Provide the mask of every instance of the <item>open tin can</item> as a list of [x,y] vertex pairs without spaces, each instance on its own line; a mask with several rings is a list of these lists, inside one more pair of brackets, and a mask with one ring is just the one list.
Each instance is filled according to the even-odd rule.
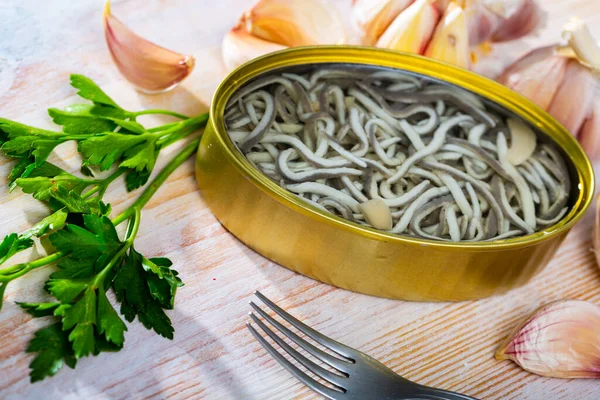
[[[377,296],[415,301],[455,301],[480,298],[500,293],[525,284],[549,262],[573,225],[581,218],[591,203],[594,191],[594,176],[591,163],[573,136],[552,117],[532,102],[498,83],[463,69],[420,56],[364,47],[342,46],[320,46],[284,50],[255,59],[238,68],[225,78],[216,91],[210,110],[210,118],[201,142],[196,163],[197,181],[204,199],[221,223],[233,234],[252,249],[281,265],[322,282],[350,290]],[[516,114],[536,127],[562,151],[571,176],[570,210],[557,224],[526,236],[488,242],[442,242],[392,234],[357,224],[319,210],[282,188],[265,176],[248,161],[228,136],[224,121],[224,112],[229,99],[241,87],[254,78],[279,70],[327,63],[364,65],[392,68],[427,77],[463,88],[484,98],[510,113]]]

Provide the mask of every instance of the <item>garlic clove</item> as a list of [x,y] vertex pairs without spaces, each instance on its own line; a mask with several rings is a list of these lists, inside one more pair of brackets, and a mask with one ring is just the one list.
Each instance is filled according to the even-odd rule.
[[582,65],[576,60],[569,60],[564,77],[547,111],[553,116],[571,132],[576,137],[586,118],[590,115],[596,86],[596,81],[591,70]]
[[240,24],[229,31],[225,36],[222,45],[222,55],[226,68],[230,71],[248,61],[262,55],[287,48],[286,46],[266,41],[249,34]]
[[359,208],[368,223],[376,229],[387,230],[392,229],[392,217],[390,207],[386,204],[384,200],[376,198],[377,199],[372,199],[360,204]]
[[600,307],[590,302],[575,300],[562,300],[545,305],[537,310],[516,328],[496,352],[495,357],[500,360],[510,359],[529,372],[548,377],[567,378],[600,378],[600,337],[598,333],[600,329]]
[[378,39],[397,16],[415,0],[358,0],[353,3],[352,13],[354,21],[359,29],[362,33],[362,43],[365,45],[374,45]]
[[511,164],[517,166],[529,159],[535,150],[536,146],[536,134],[524,123],[518,119],[510,118],[506,122],[511,134],[511,146],[508,150],[507,158]]
[[343,44],[346,38],[343,24],[334,7],[326,7],[320,0],[259,0],[257,4],[243,15],[241,21],[245,26],[248,33],[267,41],[290,47],[325,44]]
[[453,1],[448,6],[431,39],[423,55],[453,64],[464,68],[468,68],[470,64],[470,55],[467,24],[466,17],[464,10]]
[[568,61],[566,58],[555,54],[555,46],[548,46],[533,50],[511,65],[498,77],[498,81],[519,93],[529,98],[547,111],[564,77]]
[[105,35],[107,44],[112,57],[117,67],[123,76],[139,90],[148,93],[160,93],[171,89],[189,75],[193,69],[196,60],[191,55],[187,56],[164,48],[146,40],[133,32],[119,20],[110,13],[110,1],[106,1],[103,16]]
[[600,45],[592,36],[587,25],[577,18],[572,18],[566,26],[563,32],[563,36],[568,42],[570,47],[581,63],[597,71],[600,71]]
[[440,12],[437,3],[433,0],[417,0],[397,16],[376,43],[376,46],[401,51],[422,54],[426,47],[432,35],[439,18]]
[[[578,136],[581,145],[589,157],[593,159],[600,157],[600,96],[594,99],[591,116],[586,120],[581,129]],[[594,248],[600,253],[600,244]],[[594,243],[598,243],[596,240]]]

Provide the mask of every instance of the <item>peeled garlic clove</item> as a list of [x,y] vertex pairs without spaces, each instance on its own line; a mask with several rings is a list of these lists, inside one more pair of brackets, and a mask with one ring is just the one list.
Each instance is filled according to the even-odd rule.
[[110,1],[106,1],[103,17],[106,41],[112,57],[117,67],[124,77],[139,90],[148,93],[158,93],[166,91],[174,87],[192,72],[195,62],[194,56],[188,56],[171,51],[146,40],[133,32],[119,20],[110,13]]
[[422,54],[426,47],[432,35],[439,18],[440,14],[439,8],[434,0],[417,0],[397,16],[392,23],[378,40],[375,46],[400,51]]
[[248,32],[257,37],[267,41],[290,47],[325,44],[343,44],[345,40],[345,33],[343,24],[334,7],[327,7],[320,0],[259,0],[257,4],[243,15],[241,22],[245,25]]
[[584,67],[576,60],[570,60],[567,66],[564,78],[555,95],[553,100],[547,111],[553,116],[571,132],[576,137],[584,121],[590,114],[596,86],[596,79],[588,68]]
[[242,26],[238,25],[228,32],[224,38],[222,45],[222,54],[225,65],[228,70],[232,70],[242,64],[250,60],[265,54],[284,49],[288,47],[282,45],[266,41],[256,37],[246,32]]
[[503,18],[503,21],[499,23],[497,28],[493,33],[491,39],[496,42],[508,41],[520,38],[530,33],[543,24],[545,14],[534,0],[483,0],[484,5],[495,12]]
[[500,347],[495,355],[498,360],[508,359],[512,360],[527,371],[544,376],[562,378],[600,378],[600,311],[600,307],[590,302],[575,300],[561,300],[542,307],[537,310],[521,324],[516,329]]
[[365,45],[374,45],[379,37],[382,35],[385,30],[399,14],[411,4],[415,0],[358,0],[353,3],[353,7],[352,11],[354,20],[357,26],[363,34],[362,43]]
[[547,111],[564,77],[568,61],[566,58],[555,54],[555,46],[549,46],[536,49],[527,54],[508,67],[499,77],[498,81],[519,93],[529,98]]
[[377,229],[386,230],[392,229],[392,217],[390,207],[381,199],[371,199],[359,205],[359,208],[366,220],[370,225]]
[[536,146],[536,134],[524,123],[518,119],[510,118],[506,121],[511,134],[511,146],[508,150],[507,157],[511,164],[517,166],[529,159],[535,150]]
[[[594,101],[591,115],[585,122],[582,127],[578,136],[581,145],[589,157],[593,159],[600,157],[600,94],[597,93]],[[595,241],[595,247],[597,252],[600,252],[600,244],[596,245],[597,241]],[[600,240],[599,236],[598,240]]]
[[448,6],[433,35],[424,54],[426,56],[450,63],[464,68],[468,68],[470,64],[470,56],[467,23],[464,10],[453,1]]

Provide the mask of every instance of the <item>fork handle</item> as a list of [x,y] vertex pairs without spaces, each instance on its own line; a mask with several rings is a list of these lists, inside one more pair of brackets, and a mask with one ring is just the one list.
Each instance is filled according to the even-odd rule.
[[433,400],[478,400],[476,398],[462,394],[445,390],[420,385],[419,389],[414,399]]

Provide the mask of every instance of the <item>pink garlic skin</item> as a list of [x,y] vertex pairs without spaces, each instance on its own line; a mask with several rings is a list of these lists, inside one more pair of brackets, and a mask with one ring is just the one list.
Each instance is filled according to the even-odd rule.
[[567,66],[564,78],[554,97],[552,102],[547,111],[569,130],[576,138],[584,122],[591,114],[595,92],[596,80],[591,71],[575,60],[570,60]]
[[[589,157],[593,159],[600,157],[600,94],[597,92],[593,102],[591,116],[586,120],[581,129],[578,136],[581,144]],[[597,251],[600,251],[599,247]]]
[[529,372],[544,376],[562,378],[600,378],[600,307],[590,302],[577,300],[561,300],[546,305],[538,309],[514,330],[496,352],[496,359],[510,359]]
[[533,0],[524,0],[522,4],[515,12],[502,22],[494,32],[492,36],[492,41],[499,42],[514,40],[522,37],[530,33],[542,23],[544,14],[539,5]]
[[529,98],[545,110],[549,108],[564,78],[567,67],[568,59],[562,56],[555,55],[555,46],[548,46],[536,49],[528,53],[511,65],[499,76],[497,80],[504,85]]

